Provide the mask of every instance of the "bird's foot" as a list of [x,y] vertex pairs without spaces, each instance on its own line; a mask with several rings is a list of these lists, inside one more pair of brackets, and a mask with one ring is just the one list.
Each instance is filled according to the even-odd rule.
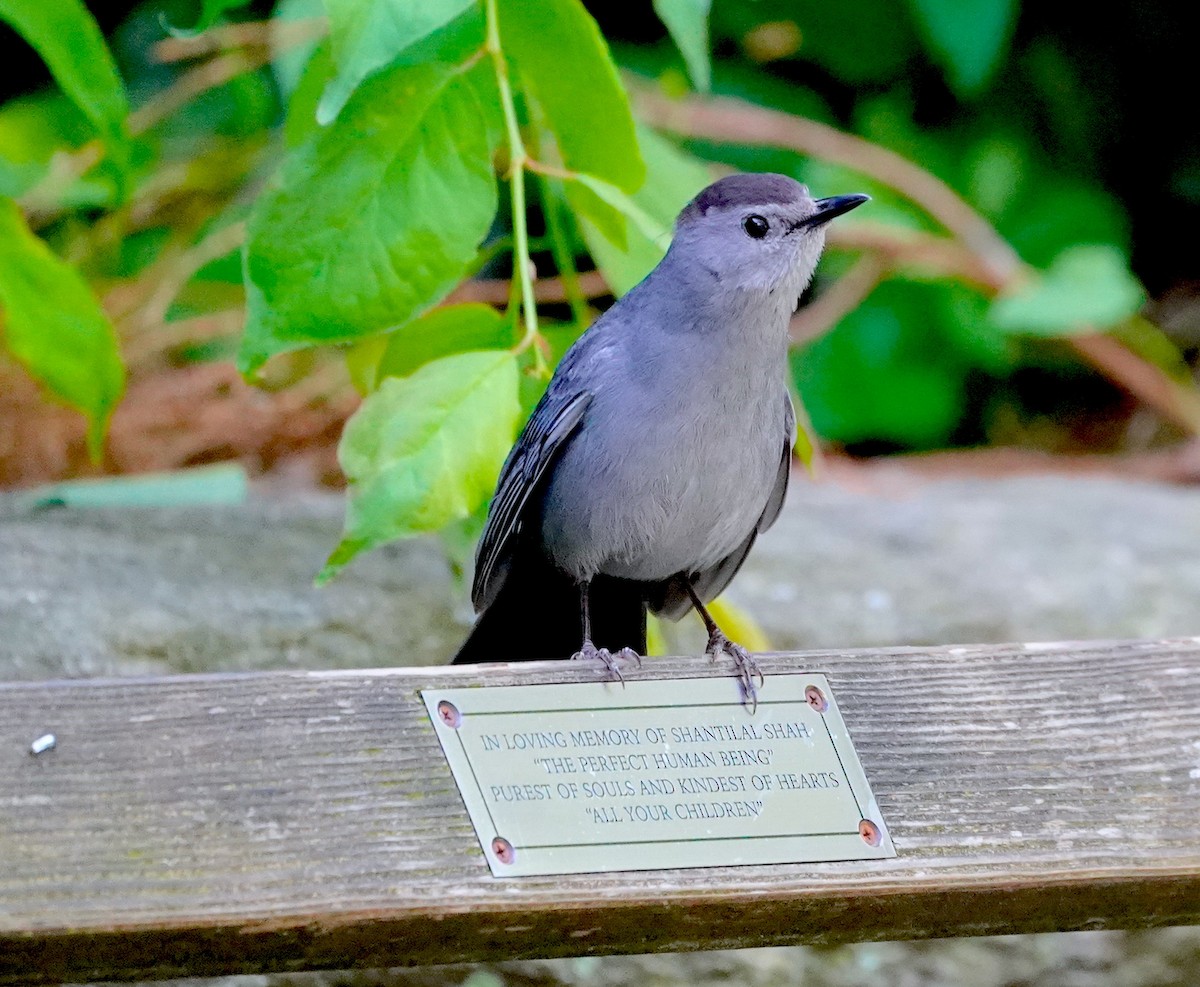
[[585,640],[581,650],[571,655],[571,660],[592,660],[601,662],[607,670],[611,679],[624,682],[619,663],[623,661],[635,661],[640,667],[641,663],[641,656],[631,648],[626,647],[614,652],[604,648],[598,648],[589,640]]
[[745,648],[729,639],[716,627],[710,633],[706,654],[714,661],[722,654],[729,656],[733,661],[743,703],[752,715],[756,710],[758,698],[758,690],[764,683],[763,674],[753,657]]

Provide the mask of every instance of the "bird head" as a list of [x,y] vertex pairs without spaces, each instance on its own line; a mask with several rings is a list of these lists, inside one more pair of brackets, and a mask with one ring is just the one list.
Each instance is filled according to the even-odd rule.
[[718,285],[730,290],[780,292],[797,298],[810,281],[823,248],[827,222],[869,200],[868,195],[852,194],[813,200],[805,185],[780,174],[735,174],[721,179],[705,188],[684,208],[677,219],[671,251],[677,255],[675,259],[703,271]]

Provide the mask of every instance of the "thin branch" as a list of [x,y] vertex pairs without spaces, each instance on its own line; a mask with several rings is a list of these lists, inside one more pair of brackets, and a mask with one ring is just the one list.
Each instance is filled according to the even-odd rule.
[[357,398],[350,382],[344,359],[325,362],[277,393],[277,399],[297,413],[302,408],[348,400],[357,405]]
[[[654,125],[677,134],[720,141],[784,148],[842,165],[879,180],[909,198],[939,222],[957,239],[958,245],[925,235],[899,236],[862,224],[833,231],[830,239],[835,245],[865,249],[888,255],[894,267],[907,263],[925,263],[970,280],[994,295],[1013,287],[1031,273],[1015,251],[981,215],[940,179],[895,152],[823,124],[729,98],[690,97],[672,101],[644,83],[632,78],[627,82],[641,116]],[[1200,393],[1180,384],[1115,339],[1098,334],[1071,336],[1068,341],[1081,357],[1166,418],[1195,434],[1200,434]],[[853,283],[844,290],[849,298]]]
[[18,198],[18,202],[30,227],[35,230],[49,222],[63,211],[61,200],[65,191],[81,177],[103,160],[107,150],[101,140],[92,140],[73,151],[61,151],[53,154],[46,174],[35,184]]
[[887,258],[889,267],[894,270],[912,267],[940,275],[955,277],[975,285],[990,295],[1004,288],[1008,282],[998,281],[995,275],[973,252],[956,240],[934,234],[905,230],[872,221],[860,221],[846,226],[832,225],[827,235],[827,244],[833,248],[875,253]]
[[728,98],[701,98],[669,99],[644,83],[629,79],[629,86],[639,113],[649,123],[677,134],[704,137],[726,142],[779,147],[840,164],[880,180],[918,204],[982,260],[997,282],[1005,283],[1021,269],[1023,263],[1012,248],[987,221],[942,180],[889,149],[815,121]]
[[525,332],[515,351],[532,350],[537,371],[544,376],[550,376],[539,344],[538,320],[533,288],[532,263],[530,257],[524,179],[528,158],[519,127],[506,59],[502,49],[496,0],[486,0],[487,37],[485,47],[493,62],[505,122],[509,152],[512,214],[515,248],[513,254],[513,271],[520,288],[520,305],[524,318]]
[[861,304],[880,282],[888,272],[888,265],[878,254],[865,253],[850,270],[808,304],[797,310],[790,321],[789,332],[793,344],[805,343],[817,338],[831,329],[847,315]]
[[169,63],[201,57],[232,49],[246,47],[268,47],[275,53],[324,37],[328,33],[329,23],[326,16],[293,20],[280,19],[217,25],[197,35],[181,37],[170,37],[156,42],[150,49],[151,58],[160,63]]
[[[131,136],[139,136],[158,124],[206,91],[224,85],[240,75],[258,68],[269,60],[269,53],[263,52],[253,55],[238,51],[217,57],[190,70],[128,117],[128,128]],[[19,202],[31,227],[37,228],[52,221],[65,211],[62,201],[65,190],[103,160],[107,150],[101,141],[92,141],[72,153],[56,155],[46,176],[20,197]]]
[[541,176],[542,202],[547,227],[551,236],[553,256],[571,309],[573,321],[582,326],[588,319],[586,300],[581,290],[580,281],[562,213],[562,201],[548,178]]
[[132,367],[151,360],[160,355],[187,345],[234,337],[242,331],[245,319],[245,307],[224,310],[164,324],[151,333],[144,333],[123,341],[123,355],[128,365]]
[[1200,395],[1194,389],[1179,383],[1154,364],[1140,357],[1115,338],[1102,334],[1073,335],[1066,340],[1082,357],[1133,395],[1154,409],[1163,417],[1195,435],[1200,435]]
[[[462,282],[446,299],[443,304],[456,304],[468,302],[479,302],[501,307],[507,303],[511,289],[511,282],[506,279],[480,279]],[[570,296],[567,285],[561,277],[538,279],[534,287],[536,303],[556,303],[569,302]],[[581,296],[587,300],[610,295],[612,291],[599,271],[591,271],[578,274],[578,283]]]
[[128,119],[130,132],[136,136],[151,129],[206,91],[222,86],[237,77],[260,67],[270,61],[270,52],[263,50],[253,52],[239,50],[220,55],[191,69],[166,89],[157,94],[137,110],[132,112]]
[[167,312],[179,293],[197,272],[207,264],[228,254],[242,245],[246,236],[246,222],[236,222],[220,228],[211,233],[194,246],[175,257],[163,266],[151,294],[129,319],[133,332],[153,329],[163,323]]

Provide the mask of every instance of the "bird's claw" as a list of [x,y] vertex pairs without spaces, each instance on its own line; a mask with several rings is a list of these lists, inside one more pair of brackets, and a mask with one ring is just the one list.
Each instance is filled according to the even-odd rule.
[[743,703],[753,715],[757,708],[758,690],[765,682],[763,674],[753,657],[745,648],[729,639],[718,629],[714,629],[710,635],[706,652],[714,662],[721,654],[727,655],[733,660],[736,676],[742,696]]
[[641,666],[641,656],[635,651],[628,647],[622,648],[614,653],[606,648],[597,648],[589,641],[585,641],[581,649],[571,656],[571,660],[596,660],[602,663],[607,670],[611,679],[624,683],[624,678],[620,670],[619,663],[623,661],[635,661]]

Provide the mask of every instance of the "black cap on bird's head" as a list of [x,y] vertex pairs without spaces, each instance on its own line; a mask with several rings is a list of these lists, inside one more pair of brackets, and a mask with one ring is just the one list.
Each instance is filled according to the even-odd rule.
[[787,282],[795,282],[801,291],[810,279],[824,244],[824,226],[832,219],[868,201],[869,195],[852,194],[814,200],[804,185],[782,174],[735,174],[716,181],[700,192],[681,212],[676,223],[676,244],[696,263],[732,287],[775,289]]
[[714,182],[697,194],[680,215],[681,220],[704,216],[714,209],[726,209],[744,206],[754,206],[769,202],[782,205],[800,203],[809,198],[806,186],[784,175],[769,173],[728,175]]
[[727,176],[713,183],[698,193],[680,214],[679,221],[686,222],[706,215],[713,210],[727,210],[739,207],[752,207],[769,203],[785,206],[809,207],[809,215],[800,222],[812,226],[821,225],[869,200],[869,196],[858,193],[813,200],[806,186],[784,175],[771,173],[753,173]]

